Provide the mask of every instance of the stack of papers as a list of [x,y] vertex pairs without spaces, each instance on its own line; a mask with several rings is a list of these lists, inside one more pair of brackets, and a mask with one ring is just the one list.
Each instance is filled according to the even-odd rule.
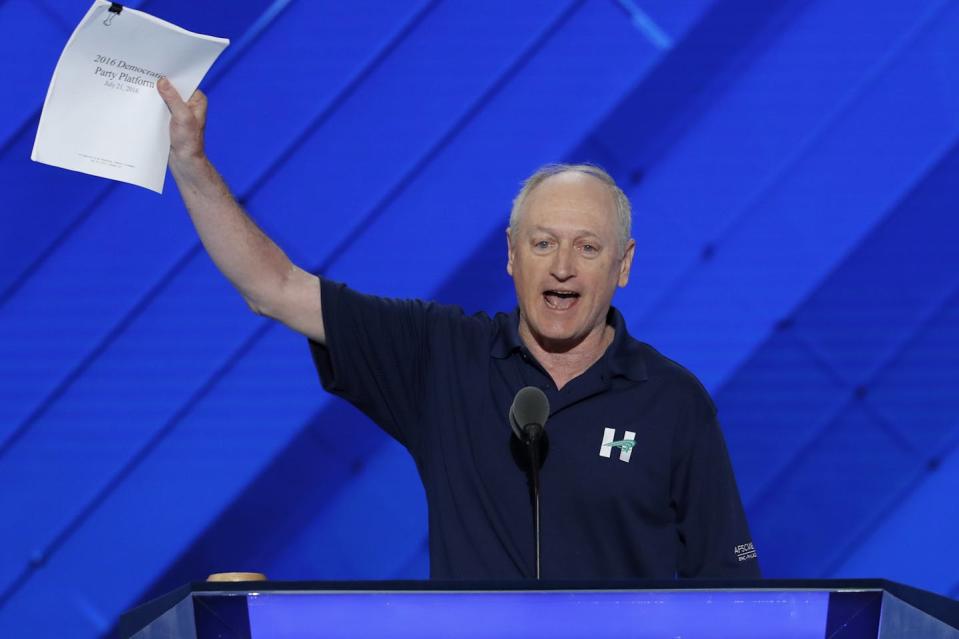
[[156,81],[165,75],[185,100],[193,93],[213,63],[230,42],[225,39],[193,33],[144,13],[102,0],[96,0],[69,39],[55,69],[46,97],[31,158],[38,162],[137,185],[162,193],[169,154],[169,111],[156,90]]

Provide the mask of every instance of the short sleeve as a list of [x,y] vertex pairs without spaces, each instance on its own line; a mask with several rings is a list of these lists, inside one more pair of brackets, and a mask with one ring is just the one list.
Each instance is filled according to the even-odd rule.
[[417,300],[400,300],[360,294],[341,284],[321,278],[322,309],[326,344],[310,341],[311,352],[322,384],[326,390],[347,400],[362,411],[394,438],[409,448],[418,436],[409,425],[418,423],[424,399],[429,351],[428,328],[430,304]]
[[679,457],[674,466],[671,487],[671,497],[676,511],[680,548],[677,570],[679,577],[722,578],[760,578],[760,570],[726,445],[710,401],[708,407],[698,411],[678,447]]

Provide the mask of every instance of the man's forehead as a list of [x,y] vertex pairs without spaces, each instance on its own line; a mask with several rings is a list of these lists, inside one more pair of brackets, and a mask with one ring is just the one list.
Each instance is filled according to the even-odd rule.
[[561,219],[576,218],[584,218],[596,222],[614,221],[616,214],[616,202],[609,186],[598,178],[578,171],[566,171],[547,178],[530,193],[524,203],[524,208],[528,223],[533,226],[551,226]]
[[553,188],[574,187],[578,186],[598,192],[610,193],[609,185],[598,176],[574,169],[570,169],[547,176],[533,189],[531,193],[535,193],[541,190],[545,190],[549,187]]

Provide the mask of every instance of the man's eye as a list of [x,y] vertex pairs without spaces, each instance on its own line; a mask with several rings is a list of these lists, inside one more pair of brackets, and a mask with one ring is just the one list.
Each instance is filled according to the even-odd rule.
[[587,254],[594,254],[598,252],[598,247],[589,243],[582,245],[582,251]]
[[535,248],[544,249],[549,248],[550,244],[548,240],[540,240],[534,243]]

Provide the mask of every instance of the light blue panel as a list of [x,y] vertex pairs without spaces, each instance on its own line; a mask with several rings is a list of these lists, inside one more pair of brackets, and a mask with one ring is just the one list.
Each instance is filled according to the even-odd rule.
[[174,192],[160,197],[149,191],[126,185],[111,190],[102,207],[75,230],[6,303],[0,316],[0,373],[6,381],[2,390],[4,401],[0,402],[0,436],[4,442],[18,426],[43,407],[45,401],[65,383],[76,368],[118,325],[142,298],[151,283],[158,281],[190,249],[193,233]]
[[955,497],[959,484],[959,452],[953,439],[950,452],[944,455],[941,466],[923,473],[916,485],[858,546],[850,549],[850,553],[828,577],[834,578],[875,575],[955,597],[954,588],[959,585],[959,558],[953,550],[959,535],[959,500]]
[[[156,576],[146,580],[138,597],[141,602],[157,597],[200,575],[235,570],[253,570],[275,576],[281,574],[276,567],[278,557],[305,555],[300,543],[309,545],[310,539],[303,538],[302,530],[332,503],[341,487],[363,473],[376,459],[378,451],[390,440],[383,431],[361,416],[356,409],[342,401],[332,397],[321,403],[321,407],[294,436],[284,442],[280,451],[272,456],[265,468],[256,468],[257,478],[244,486],[200,533]],[[291,336],[290,351],[296,353],[294,364],[300,362],[302,340],[280,330],[278,336],[285,344]],[[323,577],[322,566],[316,566],[311,573],[317,578]],[[298,574],[308,570],[307,563],[300,561]],[[323,398],[317,386],[310,399]],[[235,472],[244,474],[249,468],[237,468]],[[393,499],[402,499],[404,495],[396,494]],[[208,392],[202,401],[210,402]],[[272,431],[264,429],[264,437]]]
[[[195,380],[188,378],[190,353],[196,353],[198,367],[225,365],[224,357],[200,352],[201,345],[183,338],[192,333],[187,321],[221,321],[223,333],[243,329],[239,310],[222,305],[215,311],[200,311],[176,321],[160,308],[143,321],[166,325],[156,329],[158,345],[151,346],[131,337],[118,339],[115,350],[141,345],[138,357],[126,355],[130,378],[139,380],[123,415],[114,415],[90,396],[88,422],[118,434],[135,428],[141,431],[151,429],[153,439],[123,453],[141,455],[127,468],[100,468],[109,489],[90,501],[91,495],[72,495],[73,502],[88,507],[79,525],[69,531],[46,562],[0,610],[0,632],[33,623],[37,636],[56,636],[56,628],[82,628],[85,612],[73,603],[82,596],[86,606],[111,620],[137,602],[136,597],[210,522],[210,517],[244,489],[251,474],[257,474],[328,398],[320,390],[301,336],[274,325],[222,381],[222,393],[207,398]],[[215,292],[196,290],[171,297],[170,305],[187,297],[209,295],[215,305],[219,296]],[[51,613],[45,605],[51,596],[63,596],[64,605]],[[201,391],[184,407],[180,386],[185,393]],[[169,354],[149,357],[151,349],[165,347]],[[259,522],[268,535],[270,522],[266,517]],[[136,326],[130,332],[139,335],[148,326]],[[163,376],[167,382],[144,383]],[[71,579],[80,573],[88,576],[83,580]],[[71,487],[61,487],[67,498]]]
[[766,485],[793,456],[817,434],[825,421],[833,417],[847,400],[849,393],[789,330],[776,333],[743,365],[714,398],[717,405],[736,473],[742,498],[748,509],[757,495],[764,491],[775,491],[775,486]]
[[[645,238],[652,238],[686,260],[654,259],[645,262],[645,286],[635,292],[637,314],[646,315],[695,264],[705,244],[714,244],[734,219],[750,211],[774,214],[759,196],[796,175],[795,163],[811,143],[833,134],[838,125],[832,123],[847,97],[857,92],[858,85],[921,14],[922,3],[876,2],[837,2],[824,0],[810,3],[777,33],[765,39],[765,48],[756,47],[727,78],[716,80],[695,102],[699,114],[678,131],[654,166],[629,166],[630,150],[638,143],[627,133],[620,138],[626,146],[618,149],[616,135],[604,135],[602,142],[630,168],[640,168],[646,173],[639,187],[627,189],[636,209],[635,234],[642,248]],[[788,279],[780,282],[789,292]],[[656,218],[671,218],[668,223]]]
[[[904,344],[900,355],[889,363],[870,389],[869,399],[917,449],[931,456],[942,447],[943,443],[954,438],[959,420],[959,407],[955,400],[959,382],[959,289],[955,289],[945,305],[927,320],[927,324]],[[956,269],[955,260],[950,268]]]
[[[409,452],[394,440],[388,440],[382,447],[372,452],[363,471],[337,493],[328,506],[300,530],[287,549],[280,549],[270,569],[271,579],[383,579],[410,569],[410,565],[422,551],[422,541],[427,537],[427,510],[421,482]],[[428,569],[418,574],[406,574],[404,578],[428,578]],[[339,436],[347,439],[351,434],[340,431]]]
[[674,637],[761,639],[776,637],[783,639],[819,639],[827,622],[830,598],[829,592],[749,591],[570,591],[508,592],[486,591],[397,593],[257,593],[247,597],[251,636],[302,637],[321,635],[333,639],[389,636],[398,639],[448,637],[475,639],[490,637],[525,637],[529,639],[568,639],[585,635],[599,639],[624,636],[639,639]]
[[959,218],[956,214],[957,199],[953,187],[959,167],[959,149],[955,148],[863,243],[797,313],[795,329],[813,342],[842,377],[854,385],[868,382],[943,301],[959,287],[959,256],[955,240],[959,235]]
[[[602,3],[584,4],[522,69],[520,75],[503,85],[455,139],[450,140],[383,213],[336,262],[329,273],[363,290],[401,296],[430,296],[451,266],[467,259],[474,243],[507,226],[509,204],[521,178],[539,164],[561,157],[572,141],[582,139],[598,118],[641,77],[653,61],[647,44],[638,38],[613,6]],[[618,62],[629,57],[636,63],[626,68]],[[396,240],[413,234],[408,242]],[[517,131],[521,131],[521,143],[516,142]]]
[[4,200],[0,215],[3,231],[0,235],[0,309],[5,309],[15,283],[22,282],[29,266],[47,251],[54,247],[56,242],[72,225],[83,219],[82,213],[110,188],[105,180],[29,161],[35,133],[35,124],[21,131],[4,153],[0,154],[0,190]]
[[912,477],[921,472],[922,460],[903,452],[897,440],[893,439],[863,410],[852,403],[829,427],[816,442],[807,447],[788,471],[776,478],[760,501],[751,508],[751,527],[765,576],[776,578],[822,577],[827,566],[836,559],[843,546],[867,529],[873,519],[894,501],[896,495],[907,487]]
[[261,213],[263,224],[295,258],[314,268],[342,241],[370,223],[365,217],[405,179],[434,145],[438,144],[522,53],[565,8],[548,2],[538,12],[531,7],[519,14],[510,2],[438,6],[402,41],[383,64],[373,69],[363,84],[304,143],[284,165],[282,171],[250,200],[250,208]]
[[680,40],[702,17],[705,7],[719,3],[693,2],[687,1],[678,3],[671,0],[629,0],[622,2],[614,0],[620,4],[633,5],[638,11],[638,15],[648,19],[655,28],[673,42]]
[[[655,309],[655,317],[642,323],[645,334],[665,351],[697,372],[708,386],[715,386],[727,377],[766,333],[764,329],[783,317],[825,277],[833,267],[948,149],[959,133],[959,121],[938,101],[927,99],[941,81],[925,62],[939,53],[944,34],[959,31],[959,5],[948,4],[945,11],[928,13],[903,42],[902,48],[885,63],[881,62],[859,91],[851,96],[791,161],[790,170],[753,200],[736,222],[716,243],[716,255],[677,285]],[[717,304],[725,292],[731,303]]]
[[[396,39],[402,40],[405,30],[428,12],[429,2],[382,2],[370,0],[362,2],[292,2],[275,20],[210,92],[207,146],[213,160],[238,194],[245,195],[255,182],[305,134],[316,116],[335,108],[342,96],[350,90],[351,82],[362,79],[379,54]],[[315,173],[311,179],[318,180],[321,176]]]
[[[4,533],[4,552],[0,566],[0,589],[6,588],[34,556],[47,557],[50,545],[111,481],[137,451],[157,433],[187,399],[235,349],[237,343],[258,323],[232,289],[212,273],[213,268],[206,255],[196,255],[187,267],[187,277],[177,279],[168,295],[158,298],[147,313],[141,315],[85,370],[83,375],[67,387],[3,457],[0,466],[0,485],[22,486],[30,489],[0,492],[0,512],[8,513],[19,523]],[[183,299],[191,299],[190,312],[184,312]],[[221,336],[221,341],[207,339],[212,332]],[[57,281],[43,277],[42,282]]]
[[69,34],[36,3],[25,0],[8,0],[0,5],[0,72],[4,85],[4,98],[0,103],[0,149],[4,148],[15,132],[38,113],[45,97],[47,88],[58,58]]

